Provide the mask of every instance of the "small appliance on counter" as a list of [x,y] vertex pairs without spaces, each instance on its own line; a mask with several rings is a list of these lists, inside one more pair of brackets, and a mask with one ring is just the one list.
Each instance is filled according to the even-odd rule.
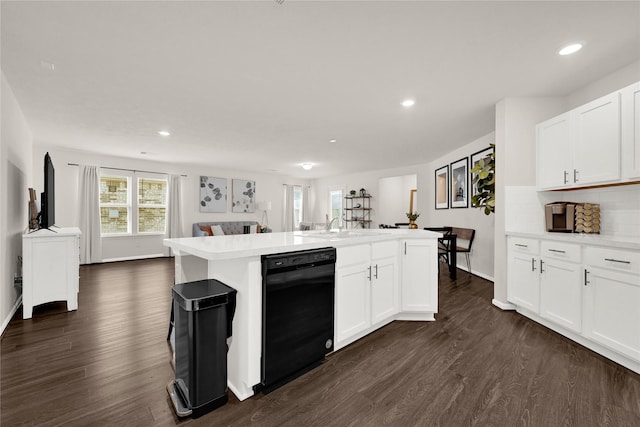
[[545,205],[546,230],[550,232],[574,232],[575,216],[575,212],[576,204],[569,202],[554,202]]

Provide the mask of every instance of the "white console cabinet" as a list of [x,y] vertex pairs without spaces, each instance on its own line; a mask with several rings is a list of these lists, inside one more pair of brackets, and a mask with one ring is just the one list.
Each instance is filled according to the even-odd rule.
[[66,301],[68,310],[77,310],[78,304],[79,278],[79,239],[81,232],[78,227],[62,228],[55,227],[51,230],[43,229],[23,235],[23,293],[22,297],[23,311],[23,319],[28,319],[32,317],[33,307],[47,302],[60,301]]

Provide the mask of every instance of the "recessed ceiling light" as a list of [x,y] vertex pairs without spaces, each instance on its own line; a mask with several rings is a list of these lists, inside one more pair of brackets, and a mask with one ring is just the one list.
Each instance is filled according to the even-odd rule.
[[171,135],[169,131],[163,130],[161,130],[157,132],[159,135],[163,136],[167,137],[165,136],[169,136]]
[[332,139],[328,141],[331,143],[335,143],[338,141],[336,139]]
[[302,167],[304,170],[308,170],[312,169],[313,165],[310,163],[302,163]]
[[402,106],[406,107],[410,107],[414,105],[415,103],[416,102],[412,99],[407,99],[402,102]]
[[582,44],[578,43],[576,43],[563,47],[558,53],[558,54],[563,56],[572,54],[578,51],[582,48]]

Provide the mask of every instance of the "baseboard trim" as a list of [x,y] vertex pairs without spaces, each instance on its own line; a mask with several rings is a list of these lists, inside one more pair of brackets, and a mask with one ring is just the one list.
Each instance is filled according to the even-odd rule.
[[[473,270],[469,273],[489,281],[494,282],[494,277]],[[469,272],[466,267],[467,266],[459,264],[458,263],[457,268],[466,272]]]
[[516,306],[510,303],[506,302],[506,303],[501,301],[494,298],[491,303],[502,310],[516,310]]
[[14,315],[22,303],[22,295],[20,295],[16,301],[9,314],[0,327],[0,336],[3,334],[6,328]]

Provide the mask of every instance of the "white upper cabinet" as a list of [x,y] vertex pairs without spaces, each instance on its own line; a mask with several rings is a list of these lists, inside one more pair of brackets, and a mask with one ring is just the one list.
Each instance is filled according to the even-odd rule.
[[570,114],[568,112],[537,125],[537,186],[542,189],[558,188],[570,185],[569,174],[573,169],[572,158],[572,142],[570,136]]
[[620,155],[621,143],[620,120],[620,95],[618,91],[584,105],[572,111],[575,132],[574,149],[574,167],[572,179],[574,185],[579,187],[585,185],[615,182],[620,179]]
[[537,185],[540,190],[547,190],[576,188],[638,180],[640,179],[640,82],[623,89],[602,97],[561,115],[536,125],[537,161]]
[[640,180],[640,81],[621,90],[622,116],[621,114],[622,124],[622,180],[627,181]]

